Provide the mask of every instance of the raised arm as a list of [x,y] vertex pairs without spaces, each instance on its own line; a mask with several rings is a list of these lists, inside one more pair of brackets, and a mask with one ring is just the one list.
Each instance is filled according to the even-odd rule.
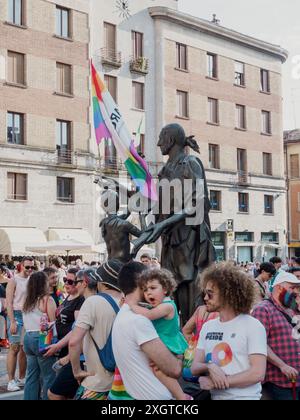
[[163,303],[152,309],[143,308],[143,307],[136,305],[131,306],[132,311],[138,314],[146,317],[147,319],[152,320],[156,320],[161,318],[165,318],[169,316],[173,313],[174,315],[174,309],[172,305],[172,304],[167,303]]

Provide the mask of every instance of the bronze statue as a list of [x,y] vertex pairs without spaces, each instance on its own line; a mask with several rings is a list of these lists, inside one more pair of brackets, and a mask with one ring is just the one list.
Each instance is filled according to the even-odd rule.
[[117,192],[111,190],[107,190],[102,193],[101,200],[102,208],[106,211],[107,215],[100,223],[100,225],[102,236],[106,244],[109,260],[113,259],[117,259],[124,263],[131,261],[130,246],[130,234],[136,237],[140,237],[142,231],[127,220],[130,214],[129,212],[123,215],[118,215],[119,207],[119,196]]
[[[184,203],[184,197],[176,197],[176,192],[170,196],[171,209],[170,214],[162,214],[161,209],[156,217],[156,224],[148,227],[139,239],[133,242],[135,246],[133,255],[145,244],[155,243],[161,236],[162,242],[162,250],[161,261],[162,267],[172,271],[178,283],[175,299],[181,313],[182,323],[186,322],[192,314],[196,297],[195,281],[199,273],[215,260],[215,250],[212,243],[209,215],[210,204],[204,167],[200,159],[193,155],[188,155],[184,149],[188,146],[199,153],[198,143],[191,137],[186,138],[183,128],[177,124],[170,124],[163,128],[160,134],[158,145],[163,155],[168,155],[169,159],[159,174],[159,180],[166,180],[171,181],[178,178],[182,183],[187,179],[192,180],[194,185],[197,180],[202,180],[204,189],[204,217],[199,225],[187,225],[186,221],[191,215],[187,208],[183,208],[179,213],[174,211],[176,199]],[[197,201],[196,190],[193,186],[192,194],[193,203]],[[160,210],[163,198],[160,187],[159,192],[159,200]]]

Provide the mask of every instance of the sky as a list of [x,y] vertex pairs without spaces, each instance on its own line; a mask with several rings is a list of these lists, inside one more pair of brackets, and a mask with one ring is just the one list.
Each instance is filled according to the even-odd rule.
[[283,66],[283,124],[285,130],[291,129],[300,128],[300,18],[300,0],[187,0],[179,0],[179,10],[210,21],[214,12],[217,16],[221,25],[255,37],[268,42],[279,45],[289,51],[289,58]]

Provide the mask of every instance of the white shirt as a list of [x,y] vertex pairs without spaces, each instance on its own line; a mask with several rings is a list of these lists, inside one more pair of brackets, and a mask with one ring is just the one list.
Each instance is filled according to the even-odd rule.
[[[223,370],[226,375],[233,375],[245,372],[250,368],[249,356],[257,354],[267,356],[267,338],[265,329],[259,321],[248,315],[241,315],[228,322],[221,322],[219,318],[209,321],[203,326],[198,343],[197,348],[205,351],[206,363],[212,362],[218,365]],[[225,390],[213,390],[211,393],[213,400],[236,400],[240,399],[259,400],[261,397],[261,384],[258,383],[245,388],[232,388]]]
[[154,375],[149,365],[150,361],[146,355],[139,346],[158,338],[158,336],[150,320],[131,311],[128,305],[124,303],[114,323],[113,328],[112,339],[114,356],[127,392],[136,400],[171,400],[172,396],[168,390]]

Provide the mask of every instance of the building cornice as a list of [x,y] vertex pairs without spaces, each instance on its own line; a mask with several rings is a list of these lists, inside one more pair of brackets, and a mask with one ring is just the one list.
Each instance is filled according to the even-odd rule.
[[161,19],[201,32],[233,42],[244,46],[274,56],[279,59],[284,63],[288,57],[288,51],[277,45],[272,44],[235,31],[197,17],[164,7],[150,7],[148,9],[150,16],[154,19]]

